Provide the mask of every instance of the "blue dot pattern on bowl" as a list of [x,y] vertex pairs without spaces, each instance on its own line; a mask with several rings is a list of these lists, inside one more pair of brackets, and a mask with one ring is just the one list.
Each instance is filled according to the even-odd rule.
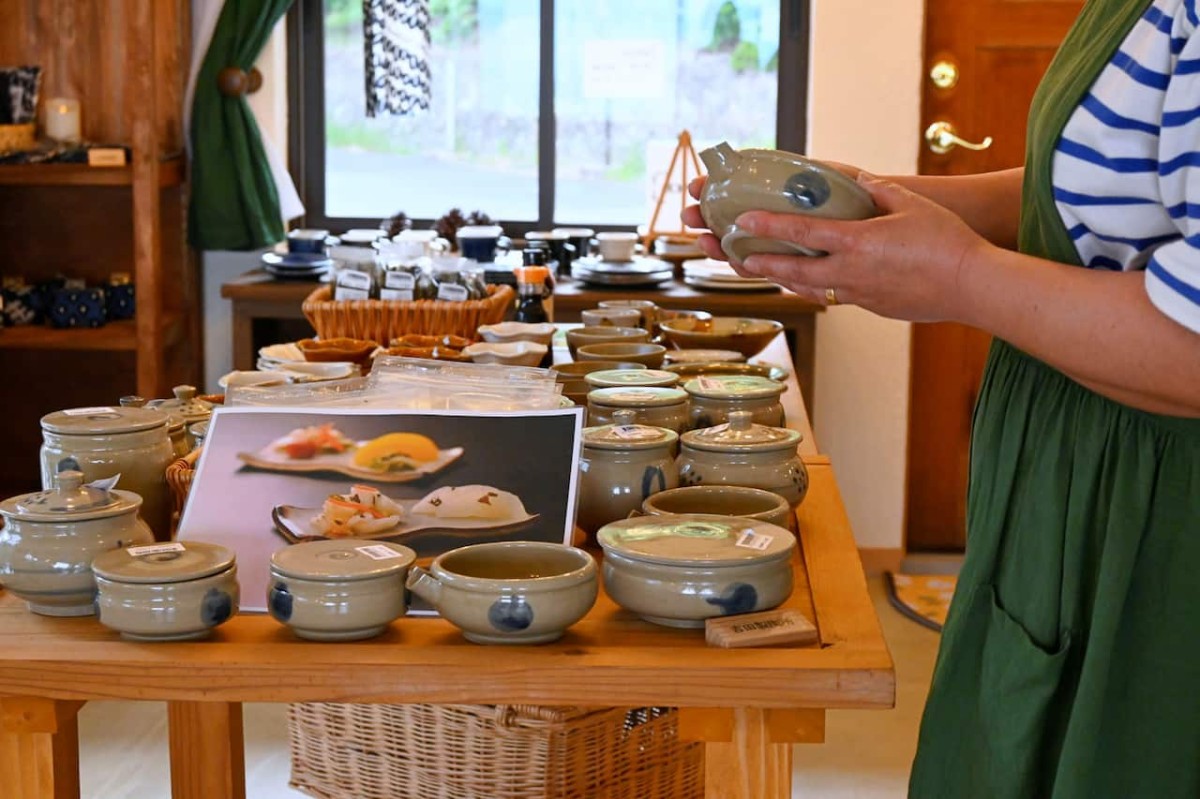
[[520,596],[505,596],[496,600],[489,609],[488,614],[489,623],[496,629],[505,632],[515,632],[527,629],[532,623],[534,616],[533,610],[524,597]]
[[815,171],[802,171],[794,174],[789,178],[784,188],[783,193],[792,204],[802,210],[813,210],[825,204],[830,198],[832,191],[828,181],[821,175]]
[[284,583],[274,583],[269,592],[269,611],[273,617],[282,622],[289,622],[293,608],[293,598]]
[[719,597],[709,597],[705,600],[711,605],[719,607],[723,615],[730,615],[750,612],[755,608],[758,598],[756,589],[750,584],[738,582],[728,585]]
[[205,626],[211,627],[219,625],[229,619],[232,614],[233,605],[231,596],[226,592],[212,587],[206,594],[202,602],[201,611],[201,618]]

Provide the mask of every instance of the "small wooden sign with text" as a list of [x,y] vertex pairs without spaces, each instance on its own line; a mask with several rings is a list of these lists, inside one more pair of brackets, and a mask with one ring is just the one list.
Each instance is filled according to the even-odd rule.
[[710,618],[705,621],[706,641],[708,645],[725,648],[758,647],[788,644],[793,645],[804,645],[818,643],[818,630],[801,612],[791,609],[776,609],[761,612]]

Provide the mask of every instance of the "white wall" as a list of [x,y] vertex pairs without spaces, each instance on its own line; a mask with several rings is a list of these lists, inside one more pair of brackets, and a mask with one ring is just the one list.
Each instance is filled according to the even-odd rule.
[[[820,448],[831,456],[859,547],[896,548],[903,546],[903,519],[910,367],[910,324],[880,318],[854,307],[835,307],[819,317],[817,327],[813,426]],[[878,174],[911,173],[916,169],[919,127],[923,0],[814,0],[808,151],[814,156],[858,165]]]

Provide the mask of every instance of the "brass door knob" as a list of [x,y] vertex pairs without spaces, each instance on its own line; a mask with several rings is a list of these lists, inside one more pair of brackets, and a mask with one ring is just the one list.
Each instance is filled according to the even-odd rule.
[[930,70],[929,75],[931,81],[937,88],[945,90],[952,88],[957,84],[959,77],[959,73],[957,65],[950,61],[946,60],[940,60],[933,65]]
[[940,154],[948,153],[957,146],[970,150],[977,151],[988,149],[993,142],[992,137],[987,136],[981,142],[975,143],[964,140],[957,135],[954,127],[950,122],[939,120],[931,124],[924,132],[924,138],[930,150],[935,153]]

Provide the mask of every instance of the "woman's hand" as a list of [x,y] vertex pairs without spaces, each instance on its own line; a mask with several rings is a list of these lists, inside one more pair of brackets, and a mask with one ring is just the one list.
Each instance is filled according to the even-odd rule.
[[768,278],[819,304],[827,304],[835,296],[838,303],[859,305],[884,316],[914,321],[963,320],[967,315],[960,289],[960,271],[990,245],[955,214],[897,184],[862,174],[858,183],[870,193],[883,215],[862,221],[834,220],[800,214],[781,214],[756,211],[744,213],[737,220],[738,229],[757,236],[784,240],[829,253],[824,257],[777,255],[752,255],[735,268],[742,273]]

